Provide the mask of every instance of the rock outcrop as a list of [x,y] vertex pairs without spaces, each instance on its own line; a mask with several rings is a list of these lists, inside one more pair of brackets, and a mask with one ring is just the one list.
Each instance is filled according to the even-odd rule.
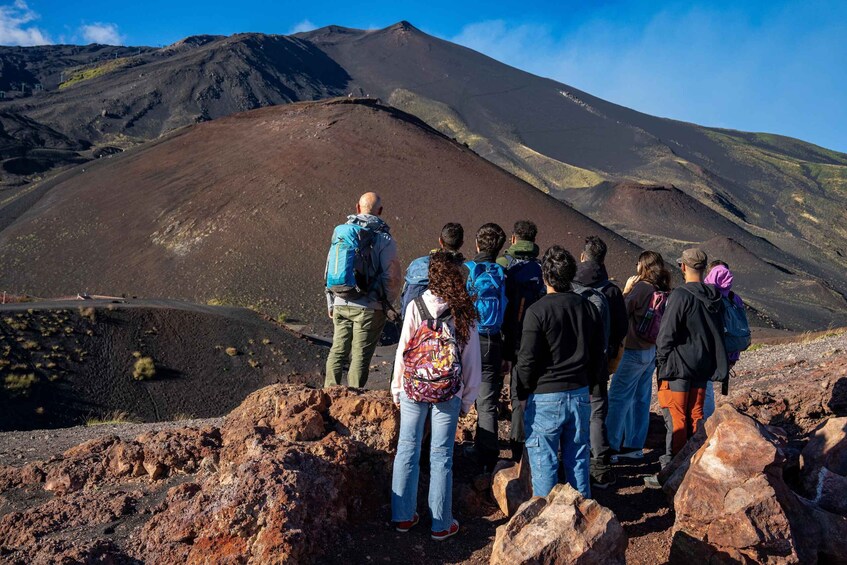
[[494,498],[503,514],[509,517],[515,513],[521,505],[532,497],[531,471],[527,455],[525,452],[520,463],[516,463],[512,461],[500,461],[495,467],[492,477],[492,493]]
[[110,436],[79,445],[56,459],[19,468],[0,469],[0,495],[9,511],[0,518],[0,553],[11,562],[106,562],[189,563],[234,562],[262,563],[318,561],[343,529],[347,517],[374,514],[387,502],[392,452],[396,445],[400,417],[387,392],[364,392],[340,388],[325,391],[290,385],[274,385],[251,394],[225,421],[221,428],[185,429],[143,435],[129,442]]
[[[783,478],[785,438],[781,430],[763,425],[740,413],[728,404],[723,404],[707,422],[702,444],[693,456],[674,496],[676,518],[671,556],[673,562],[714,562],[814,563],[819,560],[844,559],[847,554],[847,518],[821,510],[792,491]],[[684,464],[678,464],[678,469],[684,469]]]
[[803,450],[800,459],[802,487],[806,496],[823,509],[847,516],[847,417],[842,418],[832,418],[814,432],[809,442]]
[[623,564],[627,543],[627,538],[620,523],[612,512],[595,501],[583,498],[575,489],[564,483],[555,486],[547,497],[534,497],[522,505],[507,524],[498,528],[490,561],[492,565],[514,565],[542,563],[552,565],[577,564]]

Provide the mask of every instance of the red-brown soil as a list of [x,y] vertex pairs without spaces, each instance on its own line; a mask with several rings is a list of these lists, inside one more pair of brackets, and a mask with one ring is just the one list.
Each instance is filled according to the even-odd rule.
[[475,228],[488,221],[499,222],[508,232],[515,220],[529,218],[538,223],[541,248],[557,242],[577,253],[586,235],[599,234],[609,243],[609,270],[621,280],[631,273],[639,248],[563,204],[500,169],[411,116],[369,100],[345,100],[295,104],[262,109],[186,128],[154,143],[101,161],[45,184],[43,197],[24,215],[0,234],[0,261],[9,267],[0,274],[0,288],[45,296],[73,294],[82,289],[117,295],[161,296],[255,306],[274,315],[282,311],[292,319],[326,323],[322,280],[331,229],[352,213],[359,194],[373,189],[383,196],[386,220],[398,242],[403,264],[436,246],[439,229],[448,221],[461,221],[468,233],[465,251],[471,255]]

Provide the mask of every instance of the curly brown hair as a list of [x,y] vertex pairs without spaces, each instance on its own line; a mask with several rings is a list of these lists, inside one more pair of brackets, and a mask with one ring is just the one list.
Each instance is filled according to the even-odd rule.
[[453,253],[438,251],[430,255],[429,276],[429,290],[436,296],[447,302],[453,317],[456,333],[456,338],[459,345],[464,346],[469,340],[472,328],[478,319],[478,315],[473,298],[466,289],[465,278],[460,257]]

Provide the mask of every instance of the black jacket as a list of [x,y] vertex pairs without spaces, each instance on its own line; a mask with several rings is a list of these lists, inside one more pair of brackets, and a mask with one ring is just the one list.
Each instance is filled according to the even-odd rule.
[[658,380],[672,380],[681,379],[694,382],[725,381],[728,377],[729,367],[723,332],[723,307],[721,294],[713,286],[700,283],[688,283],[672,291],[667,302],[656,344]]
[[579,263],[574,281],[578,283],[599,290],[607,299],[609,306],[610,322],[611,322],[608,351],[610,355],[616,355],[627,334],[628,328],[628,316],[625,301],[621,289],[609,280],[608,274],[604,265],[591,261]]
[[604,370],[604,331],[596,309],[586,299],[572,292],[545,295],[527,309],[516,368],[517,376],[517,398],[524,401],[531,393],[547,393],[567,391],[594,385],[602,377],[600,372]]

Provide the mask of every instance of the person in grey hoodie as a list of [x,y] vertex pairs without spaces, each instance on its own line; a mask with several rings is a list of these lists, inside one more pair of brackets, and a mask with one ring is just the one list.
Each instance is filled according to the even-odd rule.
[[369,192],[361,196],[356,207],[356,215],[348,216],[347,223],[355,223],[372,231],[376,234],[373,244],[368,280],[373,281],[366,294],[359,298],[346,300],[327,291],[328,312],[334,327],[333,341],[326,364],[325,387],[341,384],[343,366],[349,359],[348,385],[352,387],[364,387],[368,379],[370,362],[387,319],[386,310],[398,298],[402,283],[402,274],[397,252],[397,245],[390,233],[389,227],[380,217],[383,211],[381,199],[376,193]]
[[716,288],[702,282],[707,262],[707,255],[697,247],[685,250],[678,261],[686,284],[674,290],[668,298],[656,343],[657,375],[659,381],[658,400],[663,412],[668,432],[667,452],[661,461],[666,464],[697,431],[702,421],[706,387],[710,381],[723,382],[728,378],[729,370],[728,356],[724,345],[722,296]]

